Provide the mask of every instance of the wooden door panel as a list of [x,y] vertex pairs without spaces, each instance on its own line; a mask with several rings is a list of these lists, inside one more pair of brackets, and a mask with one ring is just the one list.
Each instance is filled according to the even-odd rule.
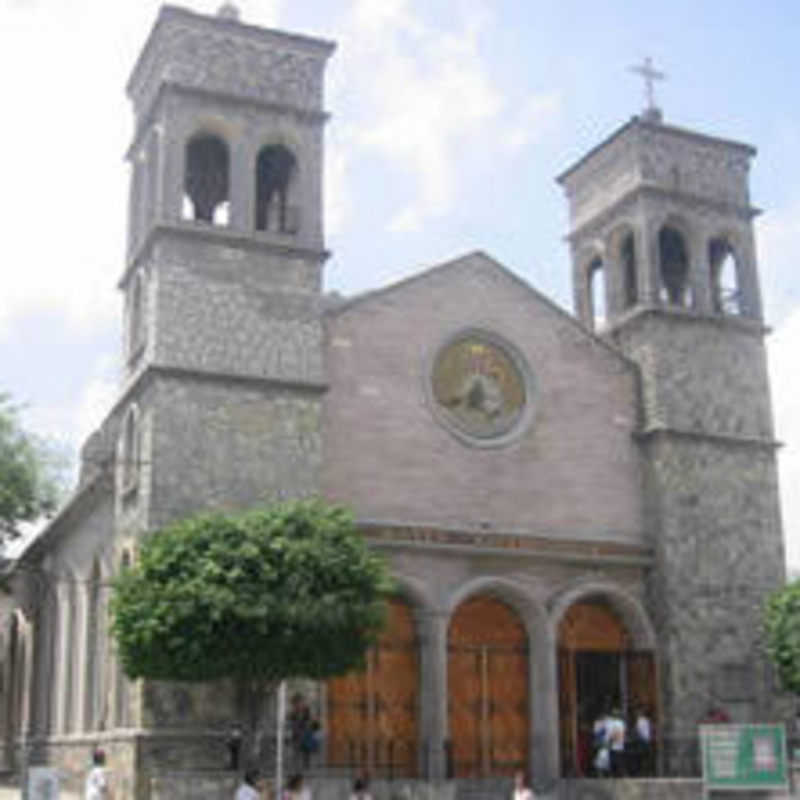
[[528,661],[526,632],[515,613],[502,602],[490,597],[478,597],[467,601],[458,608],[451,621],[448,638],[448,698],[449,726],[455,776],[507,774],[527,764],[529,720],[528,713]]
[[331,680],[328,684],[328,760],[331,765],[352,766],[354,762],[368,770],[388,768],[409,776],[416,774],[418,742],[419,663],[413,615],[407,604],[398,598],[388,602],[387,624],[376,647],[369,652],[367,670]]

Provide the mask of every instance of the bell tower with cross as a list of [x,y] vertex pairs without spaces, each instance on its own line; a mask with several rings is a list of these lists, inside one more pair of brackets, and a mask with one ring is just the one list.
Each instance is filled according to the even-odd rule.
[[[659,631],[663,733],[679,741],[695,735],[697,724],[710,707],[724,708],[736,722],[782,717],[760,641],[760,610],[765,596],[783,580],[784,568],[773,429],[753,225],[758,210],[750,203],[748,176],[755,150],[748,145],[666,124],[653,96],[653,83],[666,77],[647,60],[632,70],[645,79],[646,107],[558,177],[568,199],[575,312],[585,326],[636,361],[640,371],[639,441],[642,454],[647,515],[645,535],[653,549],[654,564],[649,583],[650,609]],[[668,757],[682,759],[677,750]]]

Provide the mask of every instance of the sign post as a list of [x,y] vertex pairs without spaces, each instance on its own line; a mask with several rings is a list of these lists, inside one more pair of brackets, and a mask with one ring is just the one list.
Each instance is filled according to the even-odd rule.
[[700,726],[704,797],[714,790],[735,791],[781,791],[788,794],[789,788],[788,764],[784,726],[779,724],[714,724]]

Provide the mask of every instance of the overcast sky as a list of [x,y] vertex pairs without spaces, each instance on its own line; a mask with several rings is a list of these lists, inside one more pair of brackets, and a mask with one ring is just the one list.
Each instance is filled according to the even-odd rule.
[[[768,342],[778,437],[786,443],[780,454],[784,522],[790,564],[800,567],[800,274],[795,264],[800,237],[800,109],[793,87],[800,68],[800,3],[790,0],[748,4],[719,0],[674,0],[670,3],[501,0],[239,0],[243,21],[332,38],[340,45],[329,65],[326,103],[333,116],[327,132],[326,237],[333,256],[327,267],[327,287],[348,293],[383,284],[470,249],[483,248],[567,308],[570,300],[566,206],[553,177],[643,107],[643,87],[626,68],[649,55],[670,77],[656,89],[667,122],[750,143],[759,148],[752,175],[752,201],[765,210],[757,224],[761,279],[772,336]],[[161,4],[153,0],[0,0],[0,96],[2,100],[0,208],[3,236],[0,296],[0,387],[27,404],[25,423],[76,448],[109,408],[118,380],[121,300],[114,287],[122,269],[128,175],[123,159],[133,125],[123,86]],[[196,0],[187,7],[211,14],[220,3]]]

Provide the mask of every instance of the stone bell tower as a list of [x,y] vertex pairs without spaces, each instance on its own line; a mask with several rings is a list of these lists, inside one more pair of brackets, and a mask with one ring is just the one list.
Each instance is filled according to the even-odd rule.
[[172,6],[163,6],[126,87],[135,115],[135,132],[128,153],[131,169],[127,265],[119,285],[125,297],[126,386],[122,404],[124,430],[119,512],[124,525],[135,519],[138,527],[151,528],[204,508],[243,508],[280,496],[298,496],[315,492],[321,459],[320,404],[325,385],[320,301],[324,250],[322,221],[323,73],[332,43],[243,24],[233,6],[225,4],[217,16],[205,16]]
[[636,116],[558,177],[569,201],[575,309],[583,324],[613,343],[640,366],[641,387],[639,438],[645,471],[644,484],[647,530],[657,561],[649,582],[651,613],[659,631],[662,729],[668,758],[680,759],[682,746],[711,707],[724,708],[735,721],[761,721],[781,718],[772,677],[761,650],[760,619],[763,597],[783,580],[784,566],[771,407],[752,219],[758,212],[750,203],[747,181],[753,147],[664,124],[659,111],[652,106],[640,118]]

